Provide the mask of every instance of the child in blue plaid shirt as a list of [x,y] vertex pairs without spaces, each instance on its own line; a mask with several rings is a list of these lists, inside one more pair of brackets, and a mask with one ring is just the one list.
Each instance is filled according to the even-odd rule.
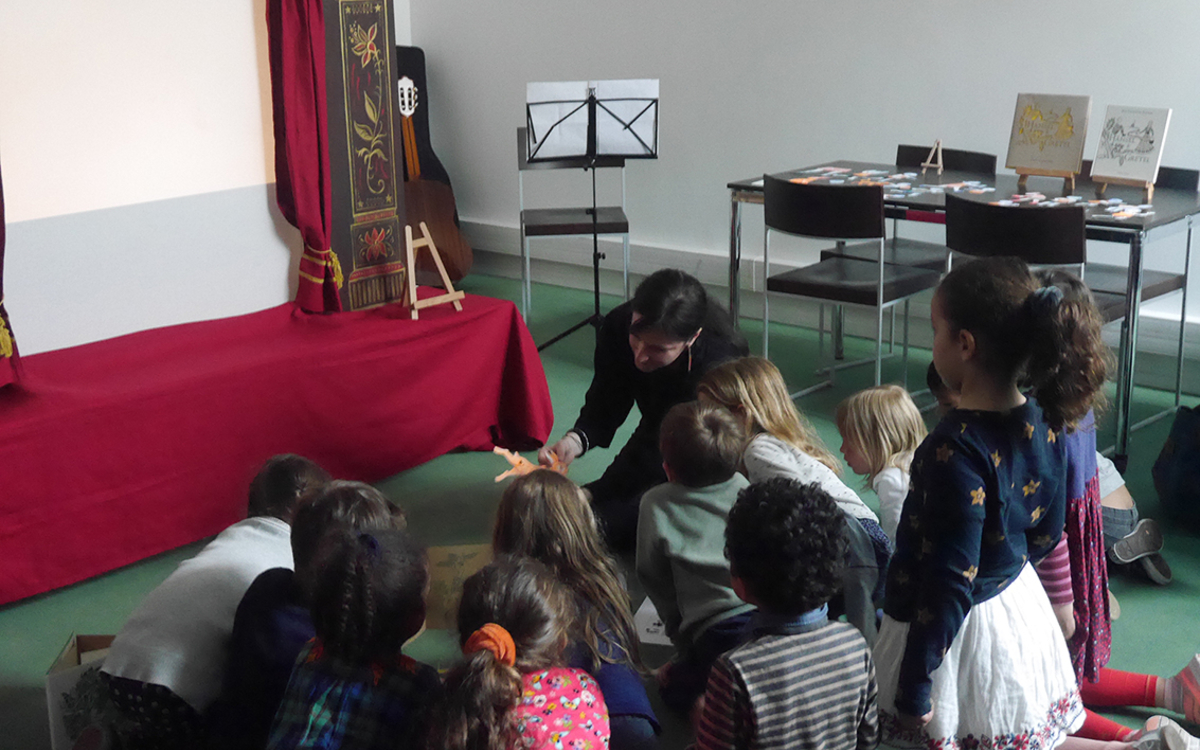
[[268,748],[275,749],[308,748],[402,749],[420,747],[424,734],[423,717],[438,698],[442,687],[435,669],[401,654],[402,645],[419,631],[424,621],[428,574],[426,552],[404,531],[350,532],[335,530],[323,539],[313,568],[320,570],[309,593],[316,636],[301,651],[272,728]]

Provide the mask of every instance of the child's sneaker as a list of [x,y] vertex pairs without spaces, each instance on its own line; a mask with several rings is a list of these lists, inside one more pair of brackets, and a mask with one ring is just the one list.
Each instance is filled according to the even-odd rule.
[[1139,559],[1138,563],[1145,575],[1153,582],[1159,585],[1168,585],[1173,579],[1171,568],[1161,554],[1157,553],[1153,553]]
[[1200,750],[1200,739],[1189,734],[1173,720],[1160,716],[1155,716],[1146,721],[1145,727],[1132,743],[1135,750]]
[[1162,533],[1157,523],[1152,519],[1145,518],[1139,521],[1132,532],[1115,542],[1109,551],[1110,558],[1117,563],[1128,564],[1161,551],[1164,544]]

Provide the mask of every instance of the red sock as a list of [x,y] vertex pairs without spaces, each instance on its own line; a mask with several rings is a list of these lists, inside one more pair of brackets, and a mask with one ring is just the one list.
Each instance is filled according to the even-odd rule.
[[1143,706],[1156,707],[1155,696],[1158,678],[1155,676],[1131,673],[1107,668],[1102,668],[1100,674],[1100,680],[1095,683],[1084,682],[1080,690],[1083,701],[1087,706]]
[[1090,710],[1085,710],[1085,721],[1081,729],[1075,732],[1072,736],[1095,740],[1112,741],[1121,741],[1133,730]]

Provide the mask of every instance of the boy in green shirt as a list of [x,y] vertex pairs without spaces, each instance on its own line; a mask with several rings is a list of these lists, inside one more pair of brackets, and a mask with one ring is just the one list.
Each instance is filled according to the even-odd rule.
[[703,693],[711,666],[719,655],[745,641],[752,607],[741,600],[731,587],[730,568],[723,551],[727,515],[747,481],[737,470],[745,440],[740,423],[727,409],[715,404],[688,402],[674,406],[663,419],[660,430],[660,447],[668,482],[646,491],[641,500],[637,533],[636,568],[638,577],[656,608],[678,653],[659,673],[660,691],[665,704],[676,711],[688,712]]

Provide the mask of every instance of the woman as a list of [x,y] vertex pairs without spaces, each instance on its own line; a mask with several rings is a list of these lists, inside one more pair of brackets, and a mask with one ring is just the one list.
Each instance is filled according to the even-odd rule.
[[659,425],[666,412],[675,404],[694,399],[696,384],[708,369],[723,361],[749,354],[745,339],[736,331],[727,312],[709,298],[701,284],[693,277],[676,269],[663,269],[649,276],[639,285],[632,300],[613,309],[604,320],[597,335],[593,380],[576,424],[558,442],[538,452],[541,464],[550,465],[552,453],[566,465],[593,447],[608,447],[636,402],[642,417],[633,435],[601,478],[586,486],[611,548],[624,551],[634,548],[639,500],[644,490],[666,481],[658,448]]

